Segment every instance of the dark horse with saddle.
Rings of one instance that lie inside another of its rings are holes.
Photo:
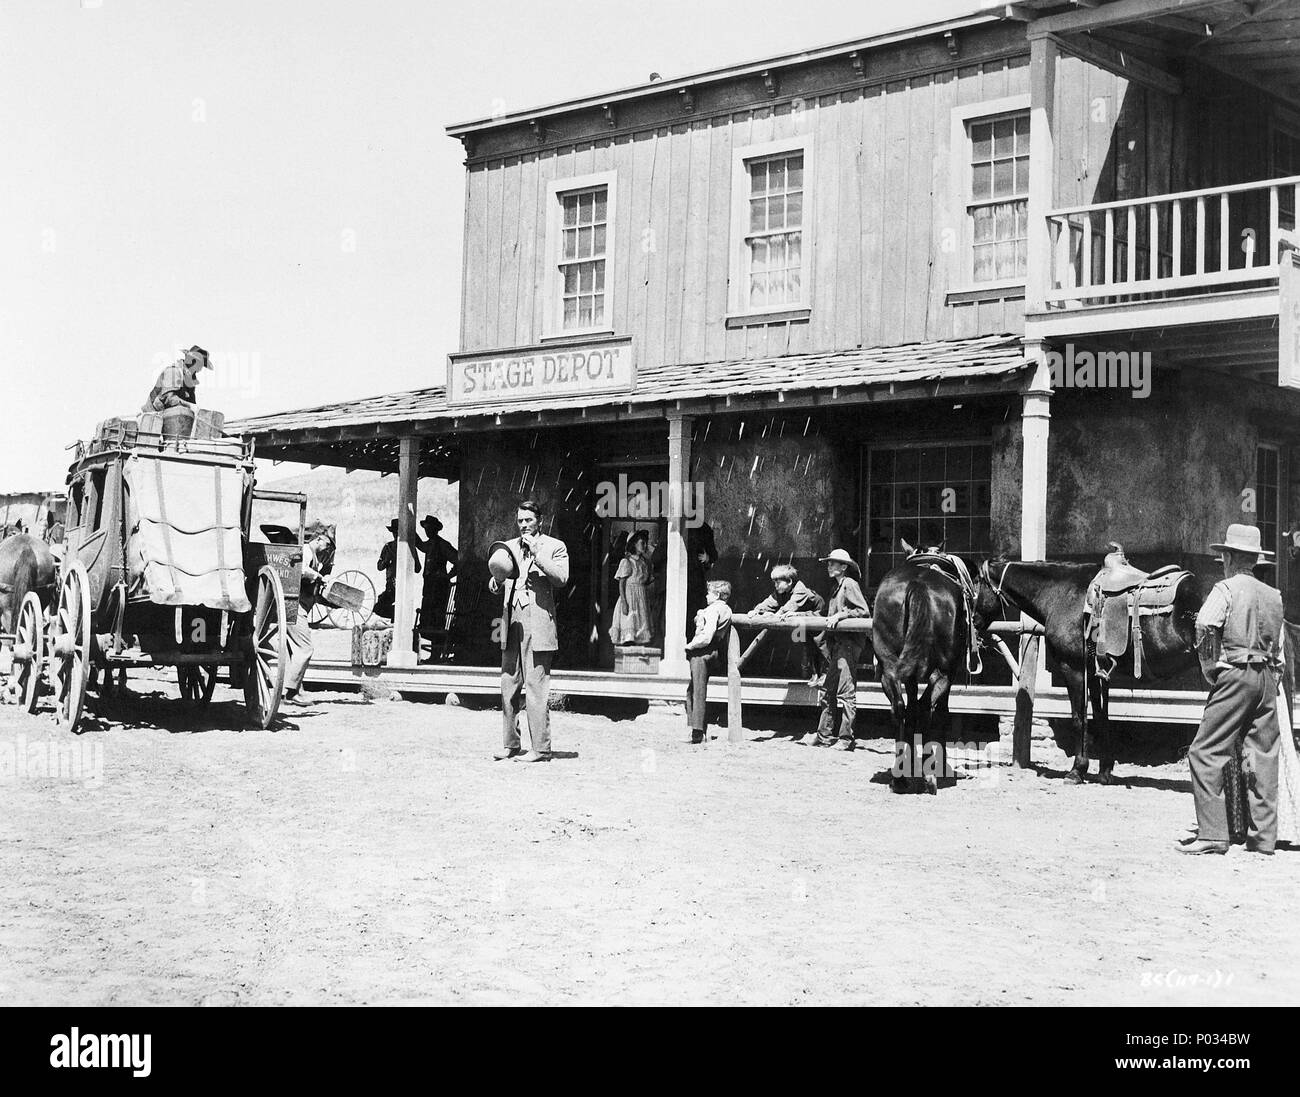
[[[916,551],[881,580],[873,611],[873,646],[896,729],[896,765],[891,786],[896,792],[934,791],[945,777],[951,779],[934,717],[947,714],[948,693],[954,676],[979,674],[982,639],[989,625],[1009,611],[1021,612],[1043,626],[1047,654],[1064,678],[1078,745],[1069,780],[1083,783],[1089,767],[1088,706],[1092,704],[1101,783],[1112,783],[1115,757],[1108,719],[1109,685],[1116,676],[1135,683],[1168,678],[1196,665],[1194,619],[1203,599],[1194,574],[1174,565],[1147,572],[1130,565],[1121,546],[1113,542],[1100,570],[1093,564],[991,560],[981,565],[973,579],[962,560],[938,548]],[[917,762],[918,746],[930,763]]]

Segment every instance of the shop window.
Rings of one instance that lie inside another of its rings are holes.
[[[864,471],[867,565],[869,586],[875,587],[889,570],[901,563],[908,553],[902,542],[924,548],[941,544],[970,562],[991,554],[991,477],[992,447],[990,443],[928,444],[873,447],[864,453]]]
[[[548,303],[544,335],[555,336],[612,331],[612,268],[614,224],[614,172],[558,181],[550,185],[550,208],[548,214],[547,253],[550,257],[544,289]]]
[[[1022,113],[990,118],[969,119],[966,123],[968,165],[965,193],[973,281],[978,284],[998,282],[1024,282],[1027,262],[1029,163],[1029,114]]]
[[[811,138],[804,137],[737,150],[732,197],[736,203],[735,216],[731,311],[738,315],[805,309],[810,303],[809,281],[808,196],[811,173]]]
[[[1261,545],[1267,551],[1276,553],[1278,548],[1279,512],[1280,501],[1279,488],[1279,448],[1271,444],[1262,444],[1257,447],[1255,486],[1256,523],[1260,530]]]

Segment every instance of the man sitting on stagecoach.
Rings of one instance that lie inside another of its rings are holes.
[[[161,412],[173,407],[188,406],[192,411],[196,404],[196,389],[199,371],[212,368],[208,352],[198,345],[194,345],[176,362],[166,367],[159,375],[142,410],[146,412]]]

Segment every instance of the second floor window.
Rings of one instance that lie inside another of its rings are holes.
[[[746,161],[749,186],[748,207],[748,226],[745,237],[747,268],[747,306],[752,309],[776,308],[802,304],[803,298],[803,248],[804,158],[801,152]]]
[[[1027,260],[1029,144],[1029,115],[1019,115],[973,120],[968,123],[970,158],[969,186],[967,206],[972,254],[972,272],[975,283],[1024,281]]]
[[[559,195],[561,206],[560,260],[561,328],[565,331],[578,331],[604,327],[606,323],[606,274],[608,231],[608,187],[602,186]]]

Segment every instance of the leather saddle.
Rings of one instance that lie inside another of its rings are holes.
[[[1133,644],[1133,673],[1136,680],[1142,677],[1145,662],[1141,621],[1145,615],[1172,613],[1178,587],[1190,573],[1176,565],[1166,565],[1147,573],[1129,563],[1120,544],[1111,541],[1112,552],[1105,556],[1102,568],[1089,586],[1085,609],[1085,634],[1088,646],[1093,649],[1097,676],[1107,680],[1120,659]]]

